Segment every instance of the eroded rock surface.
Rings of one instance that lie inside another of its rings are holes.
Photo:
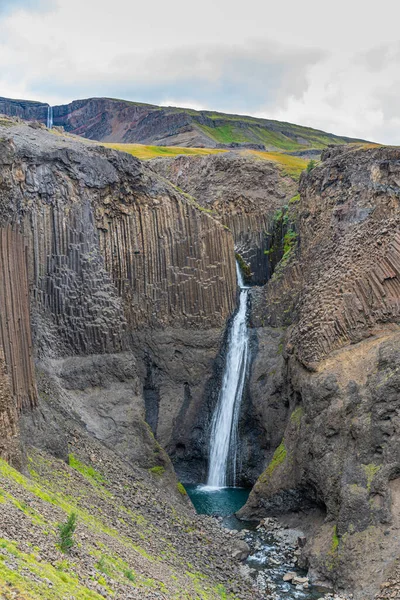
[[[4,386],[3,420],[14,434],[13,411],[35,404],[36,392],[31,360],[33,355],[63,407],[69,407],[92,433],[131,460],[139,455],[141,436],[146,439],[146,393],[151,387],[151,367],[165,351],[164,361],[177,361],[177,368],[166,368],[172,406],[162,388],[163,401],[157,409],[167,416],[154,431],[168,447],[174,429],[183,425],[185,412],[203,400],[207,382],[213,374],[213,361],[220,351],[227,321],[234,309],[236,300],[236,278],[232,235],[220,224],[131,156],[87,145],[36,126],[27,126],[11,121],[0,127],[1,182],[0,187],[0,218],[2,246],[1,276],[9,293],[1,296],[5,309],[1,312]],[[11,279],[16,291],[10,294],[9,247],[15,253],[10,264],[22,266]],[[183,377],[181,366],[187,364],[190,372],[196,360],[204,366]],[[27,283],[30,291],[31,328],[28,314]],[[135,442],[135,426],[140,422],[142,431]],[[46,403],[46,394],[40,394],[40,404]],[[33,350],[30,336],[33,332]]]
[[[356,599],[373,598],[400,552],[398,529],[400,515],[397,486],[400,470],[399,408],[400,390],[400,341],[399,318],[400,294],[399,211],[399,150],[390,148],[368,149],[342,149],[325,151],[324,162],[301,180],[301,198],[298,208],[298,249],[286,267],[274,276],[270,284],[253,298],[253,321],[256,325],[267,324],[276,326],[288,322],[288,306],[292,324],[287,330],[282,348],[284,363],[279,372],[281,415],[288,408],[285,431],[268,466],[254,488],[240,516],[247,518],[293,511],[301,522],[301,511],[317,510],[326,516],[324,524],[313,531],[302,554],[313,580],[333,582],[338,588],[353,591]],[[263,405],[271,405],[272,391],[266,388]]]
[[[269,257],[265,252],[269,246],[268,233],[272,230],[274,216],[297,192],[298,183],[285,173],[281,165],[252,156],[240,155],[233,153],[206,156],[179,156],[174,159],[154,159],[150,162],[151,168],[187,193],[192,195],[202,207],[213,212],[217,218],[232,231],[236,250],[249,266],[252,273],[251,283],[258,285],[264,284],[273,273]]]

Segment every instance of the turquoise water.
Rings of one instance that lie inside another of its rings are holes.
[[[207,486],[189,485],[185,485],[186,489],[191,500],[196,510],[200,514],[204,514],[225,517],[232,515],[245,505],[251,490],[242,488],[211,488]]]
[[[213,488],[203,485],[185,485],[187,491],[197,513],[223,517],[222,525],[230,529],[244,530],[244,538],[253,550],[246,562],[253,571],[253,579],[258,581],[260,577],[262,583],[263,573],[266,577],[266,586],[275,591],[272,597],[278,600],[316,600],[322,598],[322,593],[314,588],[302,591],[297,589],[289,583],[283,582],[283,575],[289,571],[294,571],[303,577],[305,573],[294,566],[289,557],[285,556],[272,535],[262,530],[256,530],[256,523],[241,522],[233,515],[247,502],[250,490],[241,488]]]

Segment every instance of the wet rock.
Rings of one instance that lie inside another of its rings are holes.
[[[232,557],[237,560],[241,561],[245,561],[248,557],[250,553],[250,548],[248,544],[244,541],[242,540],[236,540],[233,546]]]

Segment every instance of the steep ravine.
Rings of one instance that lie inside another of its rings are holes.
[[[228,230],[133,157],[63,137],[36,124],[29,126],[3,118],[0,127],[0,492],[0,594],[8,581],[11,594],[26,598],[82,597],[94,599],[115,594],[115,598],[251,598],[257,592],[238,573],[230,538],[210,519],[197,518],[174,472],[171,461],[144,419],[154,410],[153,426],[161,443],[173,453],[206,438],[210,409],[203,401],[236,299],[236,280],[233,238]],[[72,512],[78,513],[77,545],[69,559],[57,549],[58,525]],[[173,449],[167,447],[175,430],[185,427],[188,441]],[[7,465],[3,459],[24,471],[27,479]],[[204,454],[199,457],[200,470],[205,468]]]
[[[260,351],[253,365],[253,384],[257,415],[275,438],[270,447],[270,463],[256,484],[245,507],[239,513],[242,518],[259,518],[266,515],[281,515],[286,522],[307,527],[309,536],[301,558],[314,581],[330,582],[361,600],[374,598],[380,587],[395,570],[399,554],[399,500],[400,446],[398,437],[400,385],[399,371],[400,357],[400,269],[399,150],[394,148],[343,148],[324,151],[322,164],[300,179],[300,200],[296,203],[298,240],[296,248],[264,289],[253,291],[253,324]],[[379,597],[397,597],[394,582]]]
[[[324,151],[322,164],[301,178],[299,197],[295,180],[270,163],[249,160],[233,154],[157,161],[146,165],[128,155],[48,132],[43,126],[2,118],[0,125],[0,471],[0,555],[0,595],[4,571],[12,583],[12,593],[49,598],[65,584],[89,589],[93,600],[114,592],[116,598],[258,598],[258,591],[239,574],[234,539],[208,518],[196,517],[177,478],[195,482],[205,481],[210,423],[220,387],[229,321],[237,303],[235,248],[247,259],[257,284],[269,283],[251,290],[250,348],[252,361],[239,420],[239,483],[251,485],[259,478],[239,516],[250,520],[272,515],[306,531],[307,540],[300,559],[314,581],[330,584],[359,600],[373,600],[383,582],[390,580],[379,596],[384,600],[396,594],[400,516],[399,371],[400,325],[399,150],[390,148],[344,147]],[[79,513],[78,545],[72,557],[78,576],[56,548],[57,524],[73,510]],[[76,594],[74,586],[62,593]]]

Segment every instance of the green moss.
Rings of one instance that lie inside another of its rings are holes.
[[[252,274],[250,266],[246,263],[242,256],[238,253],[236,253],[235,256],[237,261],[239,265],[239,267],[243,275],[245,282],[249,283],[251,280]]]
[[[285,260],[285,256],[287,258],[288,253],[292,251],[296,244],[298,235],[294,230],[290,229],[289,229],[285,235],[284,238],[283,250],[284,252],[282,260]]]
[[[149,469],[150,474],[151,473],[160,476],[164,474],[165,472],[165,468],[162,466],[155,466]]]
[[[268,483],[271,477],[277,468],[282,464],[283,464],[287,457],[287,451],[285,446],[284,439],[276,450],[274,454],[272,459],[267,468],[262,475],[260,479],[262,483]]]
[[[326,558],[326,563],[325,561],[326,566],[329,571],[333,571],[335,569],[338,559],[339,544],[340,540],[337,534],[337,528],[336,524],[333,528],[331,542],[329,551]]]
[[[304,409],[301,407],[299,407],[293,411],[290,418],[291,422],[295,424],[298,428],[300,426],[301,420],[304,414]]]
[[[181,482],[178,482],[177,487],[178,490],[181,495],[186,496],[187,494],[187,492],[184,486]]]
[[[332,539],[331,548],[331,553],[334,554],[337,552],[339,545],[339,539],[337,533],[337,526],[335,525],[333,529]]]
[[[79,472],[87,479],[93,482],[102,484],[106,483],[106,479],[97,471],[92,467],[88,466],[83,463],[76,457],[72,454],[69,454],[68,460],[69,466],[73,468]]]
[[[381,466],[372,463],[367,465],[362,465],[362,467],[366,476],[367,480],[367,489],[369,493],[371,490],[371,486],[374,478],[381,468]]]
[[[299,202],[300,200],[300,194],[298,193],[289,200],[289,205],[295,204]]]

